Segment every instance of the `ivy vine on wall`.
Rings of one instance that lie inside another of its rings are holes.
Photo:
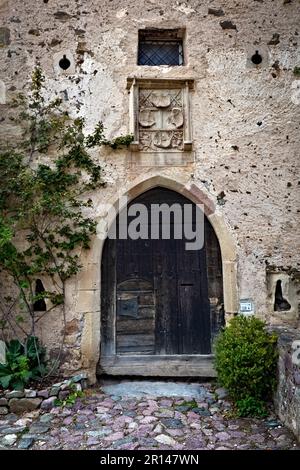
[[[92,218],[86,215],[93,204],[87,193],[104,185],[101,168],[92,158],[89,151],[103,145],[108,145],[115,149],[128,144],[133,140],[131,136],[120,136],[109,142],[105,137],[103,123],[99,122],[91,134],[85,134],[85,123],[83,117],[72,120],[62,108],[60,99],[46,99],[44,91],[45,78],[41,69],[37,66],[32,73],[31,88],[28,96],[20,95],[13,102],[10,119],[21,129],[21,137],[12,142],[0,142],[0,275],[5,282],[0,291],[0,318],[1,338],[6,341],[12,337],[18,338],[26,349],[27,338],[36,336],[37,323],[53,309],[60,305],[64,324],[67,323],[64,304],[66,284],[68,279],[78,273],[81,268],[78,252],[82,249],[89,249],[91,238],[95,233],[96,223]],[[45,289],[36,290],[36,279],[47,280]],[[43,312],[36,312],[36,305],[42,304],[46,306]],[[62,350],[65,334],[64,330],[60,350]]]

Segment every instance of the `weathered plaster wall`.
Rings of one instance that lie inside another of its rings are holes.
[[[101,218],[101,202],[116,202],[118,195],[132,192],[137,184],[140,190],[147,187],[147,179],[162,176],[174,186],[196,188],[208,205],[216,206],[213,216],[216,226],[220,224],[219,236],[224,238],[224,251],[229,246],[224,275],[227,281],[225,296],[229,312],[236,311],[238,298],[254,299],[256,313],[273,321],[265,266],[299,269],[300,258],[299,249],[299,125],[300,81],[293,73],[294,66],[300,66],[300,10],[298,1],[270,0],[171,1],[101,0],[72,0],[65,2],[54,0],[0,0],[0,60],[1,76],[0,89],[1,137],[10,138],[16,131],[6,119],[6,107],[17,92],[26,89],[32,68],[37,62],[44,68],[47,89],[60,95],[73,116],[84,116],[90,128],[99,120],[104,121],[108,138],[128,132],[128,94],[126,88],[126,77],[195,78],[195,86],[191,101],[195,163],[182,167],[169,166],[136,168],[130,165],[130,152],[102,150],[94,154],[106,170],[107,188],[92,196],[95,202],[95,217]],[[68,346],[71,353],[66,369],[85,367],[93,370],[99,354],[100,300],[100,268],[101,242],[95,239],[92,251],[82,255],[85,270],[70,283],[67,293]],[[180,67],[142,67],[136,65],[138,29],[147,27],[185,28],[185,65]],[[43,335],[52,344],[56,343],[57,331],[45,327]],[[67,71],[61,70],[58,63],[65,53],[72,64]],[[256,67],[250,59],[257,49],[264,60]],[[299,323],[298,310],[289,321],[295,328]],[[276,311],[275,321],[280,323],[280,313]]]

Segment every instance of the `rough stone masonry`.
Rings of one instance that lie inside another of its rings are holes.
[[[209,208],[211,221],[221,244],[223,266],[225,311],[230,315],[238,311],[240,299],[251,299],[256,314],[272,323],[299,328],[298,292],[299,252],[299,130],[300,80],[295,71],[300,65],[299,34],[299,2],[279,0],[174,1],[98,0],[36,0],[0,0],[0,102],[1,138],[13,139],[18,131],[6,118],[7,108],[17,93],[26,90],[34,65],[40,64],[46,76],[46,85],[49,95],[55,93],[63,99],[72,116],[84,116],[90,129],[99,119],[104,122],[108,139],[130,132],[130,113],[127,80],[133,78],[144,79],[193,80],[193,87],[189,92],[191,135],[193,158],[149,160],[140,166],[132,149],[115,151],[106,148],[93,155],[105,168],[106,188],[93,194],[95,218],[100,221],[105,215],[98,209],[100,202],[115,203],[123,194],[133,197],[154,186],[161,185],[180,191]],[[67,325],[65,373],[84,369],[93,380],[99,356],[100,332],[100,278],[101,242],[95,238],[91,251],[82,254],[83,271],[69,283],[66,296]],[[183,33],[184,64],[180,66],[137,66],[138,31],[149,28],[178,29]],[[55,349],[62,327],[58,312],[54,310],[41,324],[41,338],[49,348]],[[282,281],[283,295],[290,305],[289,311],[274,311],[275,288],[278,279]],[[69,65],[65,69],[61,67],[62,59]]]

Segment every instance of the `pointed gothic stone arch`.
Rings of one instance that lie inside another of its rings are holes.
[[[237,263],[237,257],[234,240],[226,223],[221,215],[217,213],[214,202],[207,190],[193,183],[187,183],[182,179],[177,180],[161,175],[154,175],[147,178],[140,178],[128,185],[122,193],[112,196],[107,202],[115,207],[117,213],[121,209],[120,202],[125,196],[129,202],[152,188],[160,187],[169,189],[181,194],[194,203],[203,205],[204,212],[214,230],[220,246],[222,261],[224,306],[226,322],[238,311]],[[100,330],[101,314],[100,310],[101,298],[100,288],[101,282],[101,275],[99,267],[105,240],[95,238],[90,250],[82,261],[85,268],[78,281],[76,311],[84,313],[84,325],[82,334],[81,351],[84,368],[90,372],[89,377],[93,380],[100,353]],[[109,228],[114,218],[109,219],[106,211],[99,215],[99,222],[104,220]]]

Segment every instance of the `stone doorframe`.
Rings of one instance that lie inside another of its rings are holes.
[[[150,176],[144,175],[125,186],[125,191],[113,197],[105,203],[112,204],[118,209],[120,198],[126,196],[129,202],[146,191],[156,187],[163,187],[178,192],[193,202],[204,206],[204,212],[212,226],[218,239],[221,251],[223,272],[223,287],[225,318],[227,322],[238,310],[237,260],[237,255],[234,240],[222,216],[216,213],[216,208],[212,198],[206,190],[197,186],[194,182],[185,182],[181,175],[178,180],[159,175]],[[81,262],[84,267],[82,272],[78,276],[76,298],[76,312],[82,316],[84,322],[81,340],[82,368],[87,372],[91,383],[96,381],[96,367],[99,360],[100,350],[100,339],[101,317],[100,307],[101,303],[100,293],[101,283],[101,260],[104,241],[95,236],[90,250],[81,257]],[[109,228],[114,220],[108,220],[107,214],[99,214],[99,224],[105,220]]]

